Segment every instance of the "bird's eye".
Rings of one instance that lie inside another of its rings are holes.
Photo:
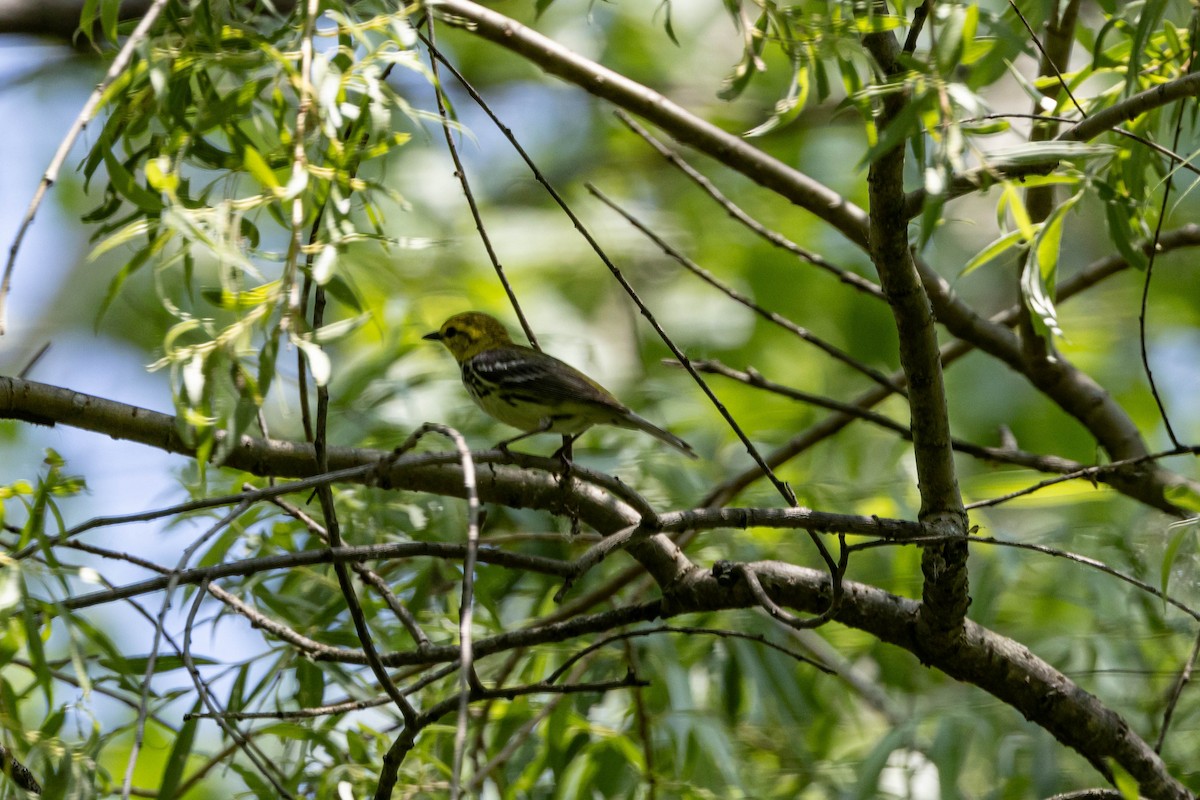
[[[443,331],[443,336],[447,338],[452,338],[458,335],[460,332],[456,327],[450,326]]]

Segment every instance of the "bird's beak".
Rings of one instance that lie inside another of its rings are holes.
[[[440,332],[432,332],[422,336],[422,340],[440,341],[442,340],[442,336]]]

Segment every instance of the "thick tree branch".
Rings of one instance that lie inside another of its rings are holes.
[[[1088,141],[1099,135],[1154,109],[1184,98],[1200,96],[1200,72],[1192,72],[1184,76],[1136,94],[1094,113],[1061,133],[1056,139],[1063,141]]]
[[[909,390],[910,424],[921,501],[920,520],[948,539],[923,548],[922,569],[924,576],[923,601],[919,613],[923,646],[937,652],[950,651],[957,645],[970,601],[966,566],[968,521],[957,482],[944,380],[932,307],[909,246],[904,190],[905,146],[903,141],[877,157],[870,167],[868,177],[870,204],[870,253],[896,324],[900,361]],[[900,48],[894,34],[889,32],[865,35],[863,42],[885,74],[892,75]],[[876,124],[882,135],[904,109],[908,94],[896,88],[883,94]]]
[[[1148,745],[1134,734],[1117,714],[1017,643],[966,620],[957,648],[932,651],[917,624],[919,604],[860,583],[846,582],[835,619],[912,652],[929,665],[990,692],[1085,756],[1106,775],[1105,759],[1112,758],[1137,779],[1147,797],[1179,800],[1190,796],[1169,774]],[[662,587],[663,600],[541,625],[480,640],[474,644],[478,656],[611,630],[628,624],[687,613],[759,606],[745,583],[722,581],[694,565],[667,537],[656,534],[630,545],[629,551]],[[191,454],[171,416],[15,379],[0,379],[0,417],[57,421],[146,444],[165,451]],[[330,469],[370,468],[380,484],[459,497],[464,492],[457,454],[412,456],[396,461],[375,450],[329,448]],[[563,490],[553,472],[558,463],[549,459],[533,459],[546,469],[545,476],[491,462],[480,472],[480,499],[567,514]],[[808,613],[820,613],[830,606],[828,573],[772,561],[749,564],[774,603]],[[316,472],[312,446],[242,437],[225,462],[230,466],[282,477],[302,477]],[[806,510],[732,509],[660,515],[659,523],[672,530],[693,523],[735,526],[755,518],[761,523],[849,526],[851,517],[828,519]],[[639,522],[643,517],[632,505],[580,480],[571,486],[569,502],[591,526],[608,533]],[[382,655],[384,663],[391,666],[455,662],[460,653],[453,643]],[[365,664],[362,653],[330,648],[316,658]],[[886,536],[890,523],[859,517],[855,527]],[[484,548],[479,558],[498,561],[511,555]],[[531,566],[528,556],[511,556],[513,566]],[[286,555],[327,560],[330,551],[316,551],[312,556]],[[894,532],[900,539],[910,531],[897,521]],[[546,571],[557,574],[561,564],[547,560]],[[362,558],[358,547],[336,556]],[[442,545],[462,554],[462,545]]]

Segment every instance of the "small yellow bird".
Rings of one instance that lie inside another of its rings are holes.
[[[636,414],[617,400],[611,393],[579,371],[557,358],[513,342],[506,328],[495,318],[479,312],[465,312],[449,317],[438,331],[425,335],[423,339],[442,342],[460,365],[463,383],[472,399],[485,413],[506,424],[521,429],[525,433],[501,443],[500,448],[536,433],[553,432],[576,438],[593,425],[604,424],[643,431],[696,459],[696,454],[685,441]]]

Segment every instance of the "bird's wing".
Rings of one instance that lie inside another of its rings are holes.
[[[501,390],[525,394],[547,405],[570,403],[594,404],[620,412],[628,411],[611,393],[579,371],[559,359],[538,351],[520,346],[494,348],[477,354],[472,361],[472,369],[483,379],[498,385]]]

